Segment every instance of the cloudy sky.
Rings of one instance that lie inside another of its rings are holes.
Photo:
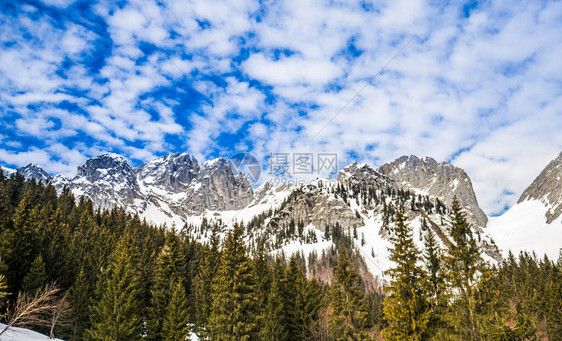
[[[562,148],[562,2],[546,1],[455,1],[444,7],[440,1],[324,1],[172,0],[96,1],[49,0],[45,1],[0,1],[0,164],[13,168],[35,161],[52,173],[75,174],[76,166],[105,151],[125,155],[134,166],[171,152],[187,151],[202,160],[249,151],[261,159],[272,153],[298,152],[337,153],[340,167],[355,160],[377,166],[408,153],[448,161],[465,169],[472,178],[482,208],[492,216],[513,205],[524,188]]]

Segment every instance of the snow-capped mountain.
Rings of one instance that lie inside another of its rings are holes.
[[[539,175],[523,192],[517,203],[501,216],[490,218],[489,226],[489,232],[507,254],[508,249],[516,254],[521,251],[536,252],[539,257],[545,254],[556,260],[562,250],[562,152],[550,162]]]
[[[42,167],[33,163],[17,168],[16,170],[2,167],[2,171],[5,176],[9,176],[17,172],[21,174],[25,179],[29,180],[33,179],[38,182],[41,181],[44,183],[50,182],[52,178],[50,174],[45,171]]]
[[[106,153],[86,161],[86,163],[78,167],[76,176],[70,179],[60,176],[55,177],[53,183],[58,190],[62,190],[63,186],[68,186],[77,197],[84,196],[92,200],[96,208],[109,209],[116,206],[125,208],[134,207],[135,200],[144,198],[141,192],[136,178],[136,174],[125,158],[119,155],[110,153]]]
[[[560,209],[562,200],[560,187],[561,155],[550,164],[524,193],[518,204],[499,218],[492,218],[486,227],[488,219],[479,206],[470,179],[464,170],[445,162],[439,163],[430,157],[403,156],[376,169],[367,164],[353,163],[342,169],[335,180],[315,180],[305,184],[276,186],[266,182],[254,190],[243,173],[234,174],[226,159],[220,158],[201,163],[187,153],[174,153],[155,159],[133,169],[126,159],[116,154],[104,154],[88,160],[78,168],[76,176],[70,179],[60,175],[52,178],[37,165],[22,167],[26,175],[40,174],[51,181],[59,191],[65,186],[69,187],[77,197],[84,196],[92,200],[96,208],[122,207],[129,213],[137,214],[158,225],[164,224],[178,228],[186,226],[193,237],[204,241],[208,236],[204,226],[213,224],[226,231],[236,222],[245,224],[249,246],[265,243],[271,252],[301,253],[305,256],[344,245],[355,249],[362,257],[365,271],[382,278],[386,269],[391,265],[387,258],[387,251],[393,231],[392,215],[398,207],[403,207],[420,247],[428,229],[435,233],[444,247],[449,243],[446,226],[448,208],[455,195],[467,211],[469,220],[473,223],[473,232],[488,259],[500,260],[500,251],[529,249],[554,255],[560,245]]]
[[[106,153],[88,160],[78,168],[76,176],[70,179],[60,175],[55,176],[52,181],[59,192],[66,186],[78,197],[83,196],[92,200],[94,207],[105,209],[115,207],[121,207],[131,213],[140,215],[156,224],[182,224],[188,221],[188,217],[201,214],[207,210],[236,210],[247,206],[253,199],[253,189],[243,174],[234,174],[225,159],[221,158],[205,162],[199,167],[197,159],[185,153],[181,154],[177,153],[167,155],[151,161],[133,169],[125,158],[116,154]]]

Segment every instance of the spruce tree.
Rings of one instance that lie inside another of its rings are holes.
[[[447,299],[444,275],[443,270],[442,252],[436,239],[435,236],[431,230],[427,230],[424,240],[424,252],[423,257],[425,268],[427,272],[427,279],[426,283],[427,287],[427,295],[431,306],[432,314],[429,325],[429,333],[433,335],[445,328],[444,314],[447,306]]]
[[[161,340],[174,341],[181,341],[188,340],[190,330],[189,321],[189,306],[185,290],[180,280],[177,280],[172,284],[169,303],[166,308],[162,327]]]
[[[13,230],[7,233],[5,237],[10,238],[8,242],[10,251],[6,256],[5,260],[9,270],[6,274],[11,291],[18,293],[21,289],[23,278],[28,272],[35,257],[34,251],[37,251],[37,235],[36,231],[37,217],[37,212],[34,206],[34,193],[29,189],[20,202],[15,211],[13,221]]]
[[[1,274],[0,275],[0,320],[2,320],[4,316],[4,312],[7,305],[8,289],[5,276]]]
[[[242,233],[242,228],[237,224],[226,238],[218,272],[213,281],[213,299],[211,313],[209,317],[208,326],[210,337],[214,340],[251,340],[256,338],[256,300],[254,291],[255,285],[255,280],[252,275],[251,262],[247,255]]]
[[[442,270],[442,253],[434,234],[429,229],[424,239],[424,253],[423,257],[428,277],[429,298],[433,301],[433,304],[438,304],[442,302],[444,287],[444,280]]]
[[[199,328],[206,325],[211,312],[213,295],[212,287],[214,278],[216,276],[220,262],[219,241],[219,237],[216,228],[214,228],[210,239],[210,247],[204,250],[199,271],[195,279],[196,320]]]
[[[477,315],[477,304],[475,296],[478,283],[478,274],[485,265],[481,256],[481,252],[472,234],[472,229],[466,218],[466,213],[462,211],[461,205],[455,196],[451,209],[449,218],[448,231],[451,241],[449,247],[445,250],[444,263],[450,294],[453,298],[452,324],[457,334],[464,338],[478,341],[483,339],[482,332],[482,328]]]
[[[38,255],[32,263],[29,271],[23,279],[22,290],[27,293],[32,294],[37,290],[43,287],[46,283],[47,278],[44,261],[41,255]]]
[[[402,210],[398,210],[395,216],[395,234],[391,239],[393,246],[390,250],[390,259],[396,266],[387,271],[391,278],[391,285],[385,289],[389,294],[384,303],[383,311],[388,325],[383,331],[383,336],[388,340],[422,340],[427,335],[431,312],[429,303],[425,293],[425,272],[417,265],[419,252],[413,240],[411,228],[406,223]]]
[[[271,279],[269,266],[267,262],[265,248],[261,242],[254,257],[252,270],[256,283],[255,291],[258,310],[256,318],[257,328],[260,331],[263,327],[263,319],[264,315],[263,313],[266,308],[267,299],[270,291]]]
[[[286,310],[285,321],[289,339],[293,340],[301,338],[303,327],[300,318],[303,303],[301,291],[306,280],[302,269],[296,256],[292,255],[290,258],[288,267],[285,269],[285,273],[282,280],[282,294],[285,307],[291,307]]]
[[[287,309],[285,309],[280,291],[279,280],[275,274],[271,283],[271,287],[267,299],[267,303],[262,315],[262,320],[263,326],[260,331],[260,339],[264,341],[283,341],[288,340],[288,334],[285,322],[285,316]]]
[[[159,340],[163,338],[162,333],[163,319],[171,299],[170,294],[173,288],[172,284],[179,281],[185,277],[185,258],[181,242],[175,233],[169,232],[166,237],[166,241],[156,261],[156,266],[153,276],[153,282],[151,291],[152,297],[150,306],[148,309],[148,316],[147,327],[148,331],[146,339],[151,340]]]
[[[314,279],[302,281],[299,292],[299,301],[301,302],[299,305],[299,319],[301,327],[301,339],[311,339],[310,327],[313,321],[317,319],[320,311],[324,304],[323,292],[320,284],[317,280],[313,278]]]
[[[124,235],[117,245],[108,267],[104,272],[98,283],[96,290],[97,300],[92,308],[92,323],[88,331],[89,337],[94,340],[142,340],[142,299],[140,295],[139,270],[135,262],[138,252],[130,235]]]
[[[71,329],[71,340],[82,340],[85,331],[89,324],[89,312],[90,314],[89,306],[91,301],[92,289],[84,271],[83,267],[78,274],[76,279],[69,292],[68,297],[72,310],[73,319]]]
[[[330,303],[332,310],[330,317],[330,333],[332,338],[337,341],[344,340],[363,340],[367,338],[367,333],[365,329],[367,317],[367,313],[364,304],[364,288],[357,286],[358,278],[357,272],[351,268],[352,263],[346,255],[346,251],[342,248],[340,251],[338,261],[335,270],[335,280],[332,284],[330,290],[332,300]]]

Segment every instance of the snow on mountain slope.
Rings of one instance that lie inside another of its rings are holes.
[[[34,179],[37,181],[41,181],[45,183],[51,180],[52,178],[50,174],[45,171],[42,167],[36,164],[32,163],[22,167],[17,168],[16,171],[23,175],[26,179]]]
[[[546,215],[548,207],[538,200],[526,200],[514,206],[501,216],[490,218],[487,231],[502,250],[505,257],[510,249],[516,256],[520,251],[535,252],[539,258],[545,254],[551,259],[556,260],[562,247],[562,215],[548,225]]]
[[[13,169],[8,168],[1,166],[3,167],[0,167],[4,175],[4,176],[8,177],[16,171]]]
[[[0,341],[34,341],[55,340],[61,340],[59,339],[51,339],[47,336],[31,330],[17,327],[11,327],[5,332],[0,336]],[[1,323],[0,324],[0,331],[4,329],[6,325]]]
[[[523,192],[516,205],[500,216],[491,218],[488,230],[505,254],[510,250],[516,254],[522,251],[535,252],[539,258],[546,254],[552,259],[557,259],[562,248],[562,152],[553,159]]]

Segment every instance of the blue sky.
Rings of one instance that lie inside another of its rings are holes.
[[[471,177],[481,205],[488,214],[498,214],[514,203],[523,190],[562,147],[562,3],[546,1],[454,1],[446,5],[432,1],[263,1],[231,0],[217,1],[153,0],[117,1],[48,0],[0,2],[0,163],[11,168],[35,161],[52,173],[75,174],[76,166],[105,151],[123,154],[134,165],[171,152],[186,151],[202,160],[249,151],[262,159],[271,153],[338,153],[340,167],[357,159],[377,166],[404,154],[427,155],[463,167]]]

